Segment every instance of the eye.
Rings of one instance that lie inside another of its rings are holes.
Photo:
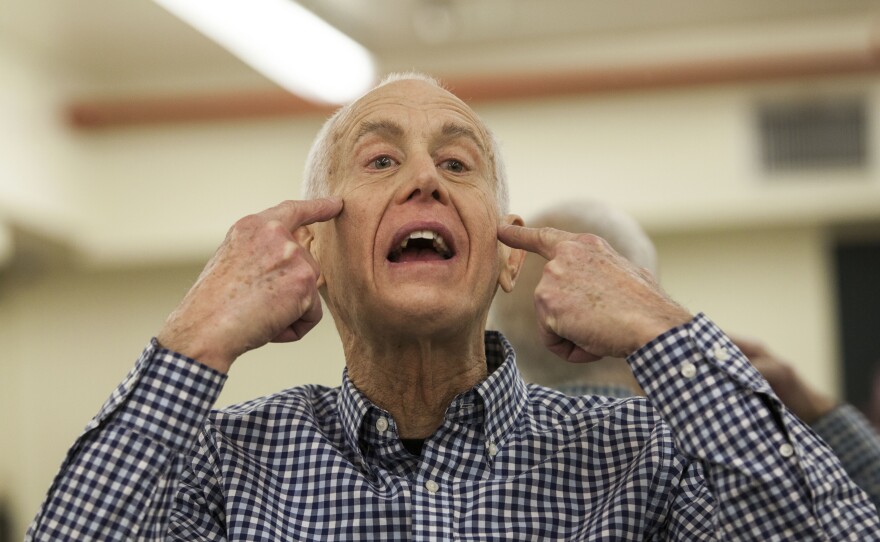
[[[444,161],[440,164],[442,168],[455,173],[462,173],[466,171],[465,165],[460,161],[456,159],[450,159]]]
[[[374,169],[386,169],[392,167],[396,162],[388,156],[384,155],[378,157],[374,159],[370,162],[370,166]]]

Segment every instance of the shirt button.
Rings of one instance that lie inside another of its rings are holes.
[[[497,446],[494,443],[490,442],[487,445],[487,450],[489,455],[493,457],[497,454],[498,450]]]
[[[713,350],[713,355],[717,360],[722,362],[727,361],[731,358],[730,353],[728,349],[722,346],[718,346]]]
[[[794,453],[794,449],[792,445],[786,443],[780,446],[779,451],[780,455],[786,458],[791,457]]]
[[[439,486],[435,481],[431,480],[430,480],[425,483],[425,487],[427,491],[431,493],[435,493],[439,490]]]
[[[376,428],[380,433],[385,431],[389,428],[389,424],[388,420],[384,417],[379,417],[377,421],[376,422]]]
[[[693,363],[689,362],[685,362],[681,367],[680,371],[682,376],[689,379],[694,377],[697,371],[696,367]]]

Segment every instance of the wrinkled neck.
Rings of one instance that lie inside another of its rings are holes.
[[[343,340],[349,377],[354,385],[373,403],[389,412],[394,417],[401,438],[424,438],[430,436],[441,424],[449,405],[456,396],[472,388],[487,377],[487,369],[483,331],[480,327],[463,336],[451,337],[398,337],[394,340],[373,341],[344,336]]]

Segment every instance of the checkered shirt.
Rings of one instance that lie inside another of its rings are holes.
[[[812,430],[820,436],[837,456],[844,469],[854,483],[867,493],[876,507],[880,508],[880,436],[864,415],[851,405],[843,403],[835,408],[811,425]],[[635,395],[627,386],[599,383],[579,383],[559,385],[553,387],[569,396],[595,395],[619,398],[631,397]]]
[[[875,505],[880,509],[880,435],[864,415],[851,405],[842,404],[815,422],[811,427],[828,445],[838,456],[842,465],[853,481],[869,495]]]
[[[594,395],[616,398],[622,399],[637,396],[630,387],[622,385],[598,382],[588,384],[584,383],[570,384],[551,386],[555,389],[569,396]]]
[[[486,352],[491,373],[485,381],[453,400],[439,429],[425,441],[421,457],[412,456],[401,446],[393,417],[372,403],[344,376],[341,388],[305,386],[208,414],[206,406],[215,399],[224,378],[201,365],[151,345],[134,371],[72,449],[28,535],[34,540],[627,540],[880,540],[878,517],[866,495],[851,484],[833,455],[813,433],[787,412],[763,380],[728,339],[703,315],[660,336],[627,359],[649,399],[572,396],[523,382],[515,366],[513,349],[499,333],[486,333]]]

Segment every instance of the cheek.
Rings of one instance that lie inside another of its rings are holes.
[[[497,240],[497,226],[499,220],[494,198],[491,194],[486,194],[485,190],[474,189],[465,194],[466,200],[462,200],[468,202],[470,219],[474,233],[481,238],[488,238],[493,246]]]
[[[314,236],[310,249],[310,251],[317,264],[322,268],[332,263],[333,259],[332,248],[336,240],[336,234],[334,226],[330,223],[318,223],[312,225]]]
[[[377,220],[375,204],[371,206],[369,202],[361,201],[352,198],[345,200],[343,212],[334,221],[333,227],[337,245],[336,249],[340,257],[350,263],[355,262],[362,262],[369,258],[373,245]]]
[[[377,193],[387,190],[392,183],[388,180],[388,175],[375,174],[367,175],[360,171],[360,167],[355,164],[344,164],[340,171],[341,175],[336,186],[336,194],[343,198],[347,204],[349,199],[375,199]]]

